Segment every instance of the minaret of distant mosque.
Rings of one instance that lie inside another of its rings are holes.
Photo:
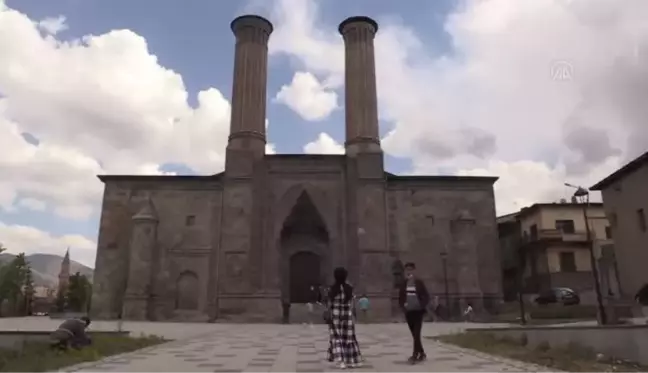
[[[70,262],[69,247],[68,247],[65,255],[62,261],[58,278],[58,288],[59,292],[66,290],[69,284],[70,272]]]

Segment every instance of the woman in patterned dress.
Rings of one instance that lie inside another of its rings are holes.
[[[353,314],[353,287],[346,282],[348,273],[346,269],[340,267],[335,269],[334,274],[335,282],[329,290],[328,302],[329,320],[329,332],[330,338],[327,356],[329,362],[335,362],[336,366],[343,369],[348,367],[352,368],[361,366],[362,357],[355,333],[355,324]]]

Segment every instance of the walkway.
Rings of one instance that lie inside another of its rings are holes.
[[[104,371],[149,371],[168,372],[172,371],[241,372],[285,371],[300,372],[318,372],[335,370],[325,359],[328,337],[326,328],[322,325],[311,327],[305,325],[231,324],[176,324],[128,323],[125,328],[140,332],[146,332],[156,329],[169,337],[174,333],[178,339],[169,343],[131,353],[108,358],[102,361],[72,367],[65,371],[91,372]],[[405,324],[372,324],[358,326],[359,340],[366,362],[364,367],[352,371],[406,371],[419,372],[442,371],[542,371],[547,369],[477,353],[438,343],[430,339],[425,339],[424,343],[428,357],[427,362],[412,366],[405,362],[412,348],[409,334]],[[466,324],[440,324],[426,324],[424,334],[428,336],[461,330]],[[178,328],[184,331],[185,337],[180,337],[178,332],[172,332]],[[103,323],[101,330],[109,323]]]

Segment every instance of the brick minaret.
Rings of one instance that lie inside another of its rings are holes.
[[[381,153],[379,134],[374,46],[374,39],[379,26],[371,17],[357,16],[344,20],[339,26],[339,31],[345,41],[345,81],[346,155],[353,156],[359,153]]]
[[[58,277],[58,287],[59,291],[65,291],[69,285],[70,271],[70,261],[69,248],[68,248],[64,257],[61,264],[60,271]]]
[[[250,174],[253,161],[263,157],[265,153],[266,137],[265,121],[266,117],[266,104],[268,45],[269,37],[273,30],[273,25],[267,20],[257,15],[243,15],[232,21],[231,28],[236,38],[232,98],[230,133],[227,147],[226,170],[238,174]]]

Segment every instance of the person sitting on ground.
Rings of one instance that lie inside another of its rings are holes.
[[[91,344],[91,340],[85,331],[91,322],[89,318],[84,316],[79,319],[69,319],[65,321],[58,327],[56,331],[51,334],[51,347],[57,349],[65,351],[70,347],[76,349],[80,349]]]

